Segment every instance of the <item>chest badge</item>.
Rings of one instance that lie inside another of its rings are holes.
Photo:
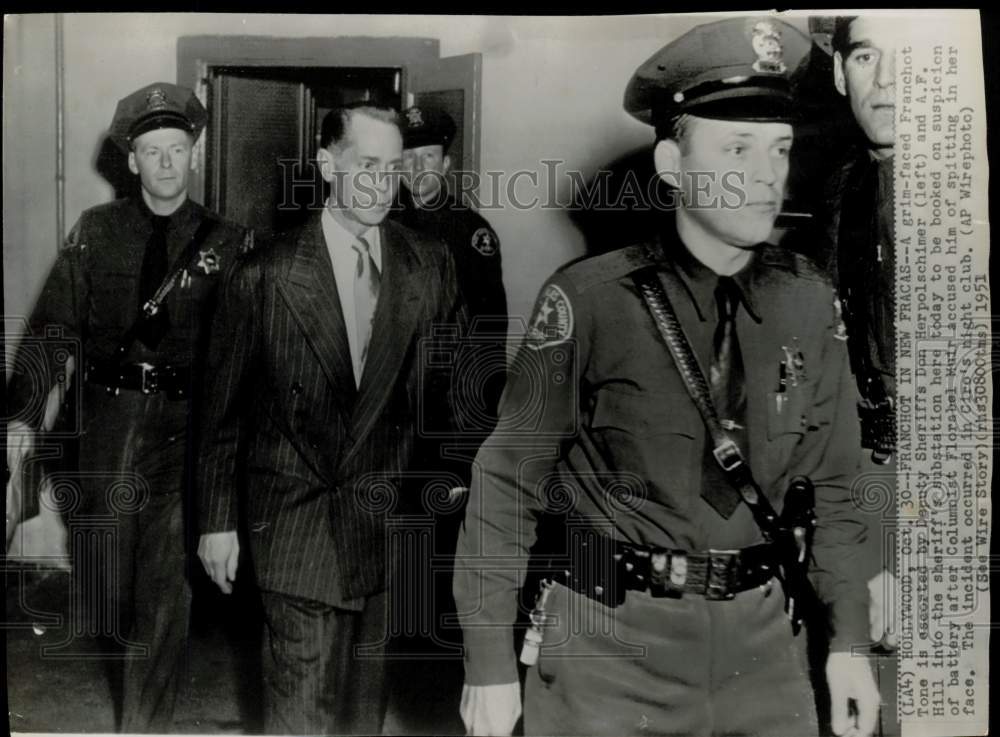
[[[489,228],[481,227],[474,232],[471,240],[471,244],[478,252],[484,256],[492,256],[496,254],[498,249],[497,239],[493,235]]]
[[[196,265],[203,270],[206,275],[219,271],[221,262],[219,256],[211,248],[206,251],[199,251],[199,259]]]

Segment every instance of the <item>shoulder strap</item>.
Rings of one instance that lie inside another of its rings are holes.
[[[655,267],[648,267],[634,272],[633,279],[674,361],[685,386],[701,415],[713,447],[713,455],[726,478],[747,505],[766,540],[774,540],[778,534],[778,517],[770,503],[757,484],[737,444],[725,433],[712,400],[707,382],[660,279],[661,272]],[[677,279],[675,273],[664,271],[663,278],[673,281]]]
[[[196,252],[205,242],[217,222],[212,218],[205,218],[199,225],[188,244],[175,260],[168,271],[167,275],[154,294],[143,306],[142,310],[121,339],[115,353],[116,360],[121,361],[131,348],[142,324],[157,313],[164,300],[172,290]]]

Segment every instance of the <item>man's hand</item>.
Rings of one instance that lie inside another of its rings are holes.
[[[895,600],[896,580],[893,572],[882,570],[868,582],[870,635],[873,642],[879,643],[888,649],[893,650],[897,647],[898,639],[895,611]]]
[[[24,462],[33,452],[35,440],[34,431],[29,425],[20,421],[13,421],[7,424],[6,437],[6,459],[9,476],[6,483],[6,523],[5,550],[9,545],[15,529],[21,520],[23,505],[23,486],[21,473]]]
[[[516,723],[521,714],[520,683],[514,683],[483,686],[474,686],[464,685],[461,700],[460,713],[468,735],[491,735],[506,736],[511,734]]]
[[[880,696],[868,658],[852,656],[849,652],[835,652],[829,654],[826,665],[826,674],[831,700],[831,711],[832,731],[839,737],[870,737],[875,730],[880,702]],[[849,700],[854,700],[854,714],[849,711]]]
[[[228,594],[232,593],[232,584],[235,580],[239,554],[239,545],[236,531],[201,534],[198,550],[198,555],[207,574],[223,593]]]

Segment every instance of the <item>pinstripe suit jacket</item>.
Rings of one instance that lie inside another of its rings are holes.
[[[418,393],[446,383],[422,381],[417,362],[436,324],[465,322],[465,311],[456,286],[453,263],[445,245],[387,220],[382,225],[383,261],[380,293],[361,388],[356,388],[336,284],[318,214],[301,229],[247,255],[228,275],[210,339],[207,392],[201,430],[198,470],[198,511],[201,533],[237,529],[237,504],[245,501],[251,551],[259,585],[264,589],[339,606],[358,606],[356,599],[384,589],[387,567],[386,520],[397,504],[401,476],[409,465],[417,427]]]

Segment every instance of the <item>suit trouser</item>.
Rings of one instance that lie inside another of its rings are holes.
[[[388,597],[384,592],[367,597],[362,611],[349,611],[311,600],[265,591],[262,595],[266,623],[263,650],[265,734],[380,734],[386,713],[385,648]]]
[[[546,609],[558,618],[547,628],[539,662],[528,671],[524,712],[525,734],[597,734],[602,735],[663,734],[703,737],[714,735],[756,735],[800,737],[818,732],[813,693],[808,675],[805,634],[794,637],[783,611],[783,594],[776,582],[768,593],[760,588],[741,593],[729,601],[708,601],[701,597],[659,598],[631,591],[623,605],[612,610],[557,584]]]
[[[103,388],[85,384],[85,419],[79,454],[83,497],[80,507],[68,515],[74,550],[73,610],[92,632],[110,641],[112,658],[123,658],[121,728],[125,732],[172,732],[173,715],[188,632],[191,592],[186,573],[184,489],[189,403],[125,390],[110,396]]]

